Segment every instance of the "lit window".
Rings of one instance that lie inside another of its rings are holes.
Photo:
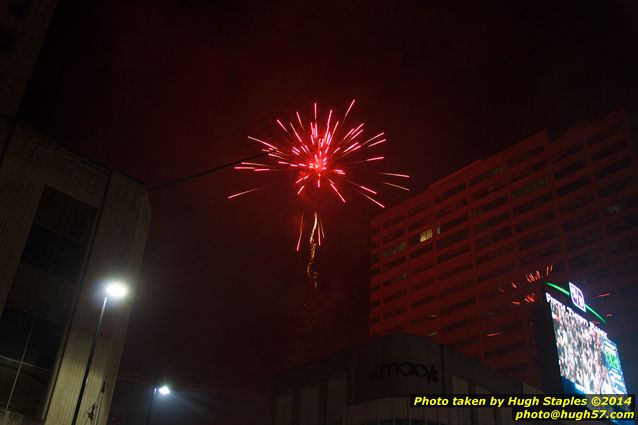
[[[431,228],[420,233],[419,238],[419,242],[424,242],[432,238],[433,234],[433,232]]]

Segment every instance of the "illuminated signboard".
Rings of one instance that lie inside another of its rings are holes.
[[[607,337],[607,333],[590,321],[578,314],[570,307],[565,305],[547,293],[546,299],[550,307],[557,348],[560,373],[564,391],[568,393],[585,394],[626,394],[626,388],[616,344]],[[573,303],[580,309],[585,310],[582,306],[586,307],[582,293],[579,289],[580,294]],[[570,295],[574,298],[573,291]]]
[[[584,296],[581,290],[575,285],[571,282],[569,282],[570,294],[571,299],[574,305],[584,312],[587,312]]]

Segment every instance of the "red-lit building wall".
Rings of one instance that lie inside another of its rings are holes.
[[[619,110],[597,120],[582,123],[555,137],[541,132],[487,159],[476,162],[433,184],[424,192],[373,218],[371,228],[370,335],[407,332],[431,336],[436,342],[453,345],[458,351],[477,358],[492,367],[535,386],[540,385],[531,309],[541,293],[540,284],[546,280],[561,283],[571,280],[582,288],[589,304],[606,317],[609,336],[618,343],[628,387],[635,391],[638,337],[638,271],[638,160],[626,113]]]

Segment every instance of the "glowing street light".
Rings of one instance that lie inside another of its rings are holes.
[[[153,390],[152,396],[150,401],[146,421],[146,425],[150,424],[152,412],[153,405],[156,394],[157,393],[163,396],[167,396],[171,393],[170,386],[164,385],[158,387],[157,380],[156,380],[154,385]]]
[[[86,387],[91,366],[103,318],[108,300],[110,298],[115,300],[124,298],[128,292],[128,287],[123,283],[119,281],[109,281],[104,288],[105,294],[100,314],[93,336],[92,343],[83,378],[71,425],[76,425],[78,418],[81,405]]]

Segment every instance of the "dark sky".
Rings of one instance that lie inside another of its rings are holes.
[[[356,97],[355,116],[374,130],[385,131],[391,141],[386,147],[387,167],[412,174],[411,188],[416,192],[456,169],[546,128],[555,132],[583,120],[599,116],[617,107],[638,108],[638,6],[633,0],[480,2],[420,1],[307,1],[61,0],[21,109],[21,118],[39,126],[63,146],[152,185],[254,154],[258,150],[246,137],[272,134],[274,118],[287,118],[297,110],[310,112],[313,101],[342,110]],[[302,314],[308,283],[304,275],[305,257],[294,252],[296,207],[293,194],[284,184],[230,203],[225,196],[250,186],[256,181],[232,171],[225,171],[151,194],[153,218],[120,372],[151,377],[158,374],[189,385],[210,385],[265,392],[271,372],[364,339],[367,335],[368,239],[369,218],[378,210],[362,201],[330,210],[326,222],[328,240],[319,253],[320,293],[312,306],[318,325],[307,327]],[[392,193],[383,197],[391,206],[406,196]],[[229,414],[224,423],[243,422]]]

